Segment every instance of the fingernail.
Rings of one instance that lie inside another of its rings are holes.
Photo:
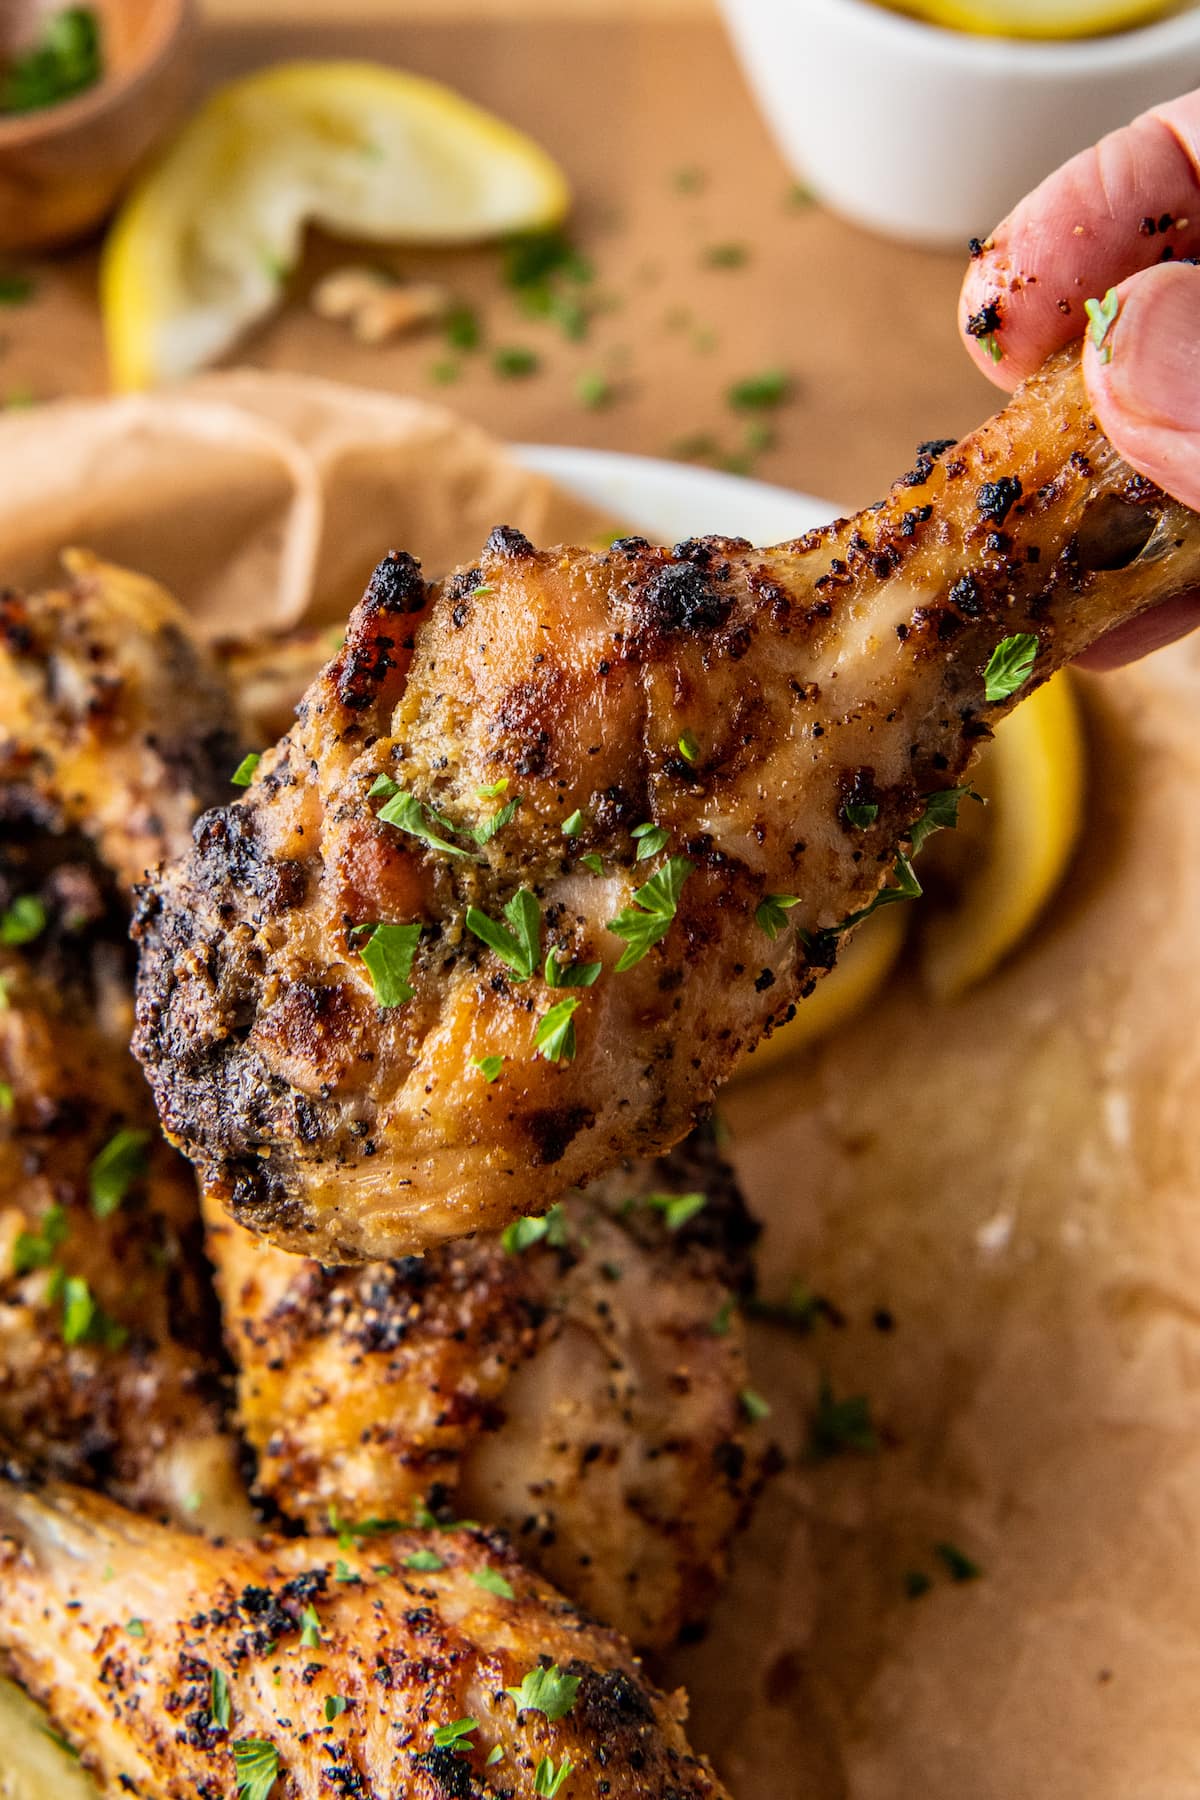
[[[1102,363],[1106,347],[1112,352],[1103,372],[1108,395],[1132,419],[1173,430],[1200,431],[1200,267],[1166,264],[1148,270],[1131,281],[1121,303],[1117,319],[1101,349],[1091,348],[1090,355]]]

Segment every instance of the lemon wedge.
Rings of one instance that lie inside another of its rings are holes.
[[[1086,760],[1079,704],[1071,675],[1064,670],[1004,718],[971,779],[975,788],[988,802],[987,808],[960,808],[960,831],[934,840],[939,850],[960,863],[957,903],[945,911],[922,914],[921,968],[928,988],[939,1001],[956,998],[986,978],[1023,939],[1062,880],[1075,846],[1082,818]]]
[[[559,167],[528,137],[439,84],[368,63],[314,62],[280,64],[217,90],[133,191],[114,222],[101,259],[101,297],[113,383],[120,389],[144,388],[188,375],[221,355],[253,323],[276,306],[284,279],[299,259],[305,225],[312,222],[341,237],[449,245],[553,225],[565,215],[570,193]]]
[[[1144,24],[1168,11],[1168,0],[885,0],[885,4],[947,28],[983,35],[1056,39],[1101,35]]]
[[[738,1077],[753,1077],[827,1035],[858,1012],[887,979],[903,945],[909,921],[909,908],[897,905],[881,909],[850,934],[833,969],[819,980],[811,996],[799,1003],[794,1018],[759,1043],[753,1055],[739,1066]]]
[[[0,1768],[0,1800],[99,1800],[97,1787],[69,1752],[52,1736],[46,1715],[8,1680],[0,1680],[0,1741],[4,1746],[3,1764]]]

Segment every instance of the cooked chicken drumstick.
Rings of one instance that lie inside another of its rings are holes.
[[[791,1008],[835,957],[839,933],[888,881],[914,891],[905,851],[932,795],[959,783],[977,745],[1018,698],[1118,622],[1200,580],[1200,520],[1123,465],[1091,417],[1074,351],[1057,356],[1000,414],[956,447],[929,445],[880,507],[767,552],[739,540],[697,539],[668,552],[628,539],[604,553],[534,549],[517,533],[497,529],[478,564],[431,589],[404,555],[382,564],[350,622],[344,647],[309,689],[293,732],[265,756],[245,801],[202,820],[193,854],[153,884],[142,905],[138,1046],[167,1128],[240,1221],[273,1241],[330,1262],[392,1256],[546,1209],[566,1187],[677,1140],[741,1054]],[[985,693],[985,672],[1003,641],[1007,680]]]
[[[621,1637],[589,1621],[518,1562],[504,1541],[477,1530],[405,1532],[344,1546],[332,1537],[218,1545],[139,1518],[100,1498],[67,1488],[30,1491],[0,1486],[0,1655],[94,1772],[104,1795],[176,1800],[184,1794],[231,1800],[235,1792],[300,1800],[339,1794],[394,1800],[528,1800],[562,1791],[563,1800],[722,1800],[724,1789],[683,1737],[680,1702],[651,1688]]]
[[[763,1471],[766,1431],[749,1426],[740,1398],[750,1384],[736,1293],[749,1279],[746,1248],[754,1232],[732,1175],[707,1132],[698,1132],[668,1158],[598,1182],[541,1220],[523,1221],[503,1239],[485,1235],[408,1259],[335,1270],[266,1245],[212,1206],[209,1237],[230,1349],[239,1367],[239,1422],[259,1458],[259,1485],[286,1515],[320,1531],[331,1517],[412,1519],[420,1509],[466,1516],[506,1528],[522,1556],[592,1614],[613,1624],[641,1648],[664,1648],[703,1619],[725,1568],[729,1540],[748,1508]]]

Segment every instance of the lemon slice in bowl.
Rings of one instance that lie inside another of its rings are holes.
[[[894,8],[945,27],[981,35],[1059,39],[1101,35],[1144,24],[1168,11],[1167,0],[884,0]]]
[[[1062,880],[1077,841],[1083,810],[1086,759],[1082,723],[1073,677],[1064,670],[1004,718],[971,777],[975,788],[988,802],[987,808],[960,808],[960,833],[942,834],[933,841],[957,878],[957,903],[943,911],[923,913],[920,958],[926,985],[937,1000],[953,1000],[985,979],[1026,936]]]
[[[305,225],[312,222],[342,237],[449,246],[554,225],[564,216],[570,196],[558,166],[530,138],[441,85],[368,62],[284,63],[225,86],[211,97],[130,195],[112,227],[101,259],[101,296],[113,383],[121,389],[145,388],[188,375],[218,357],[253,323],[277,305],[282,283],[299,258]]]

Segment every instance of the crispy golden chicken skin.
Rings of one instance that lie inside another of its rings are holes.
[[[977,746],[1019,697],[1119,621],[1198,581],[1200,521],[1124,466],[1090,415],[1075,352],[1064,352],[960,446],[929,445],[881,506],[772,550],[710,538],[659,551],[634,538],[603,552],[536,550],[517,533],[498,528],[477,565],[432,588],[404,555],[382,564],[350,622],[344,647],[309,689],[292,733],[265,756],[245,801],[202,819],[192,855],[152,884],[142,903],[138,1043],[166,1128],[241,1222],[274,1242],[334,1262],[393,1256],[546,1209],[567,1187],[678,1140],[746,1048],[788,1013],[835,957],[841,929],[888,883],[914,888],[904,853],[934,794],[959,784]],[[989,700],[984,675],[1002,641],[1029,638],[1033,670]]]
[[[100,1498],[67,1488],[32,1491],[0,1484],[0,1655],[96,1775],[104,1796],[138,1793],[145,1800],[232,1800],[238,1790],[290,1800],[351,1796],[381,1800],[527,1800],[561,1791],[562,1800],[720,1800],[725,1792],[706,1763],[691,1753],[681,1727],[682,1703],[649,1687],[628,1645],[615,1633],[588,1621],[540,1579],[525,1572],[503,1540],[476,1531],[412,1532],[373,1538],[355,1550],[328,1538],[216,1544],[146,1521]]]
[[[225,795],[237,757],[232,705],[225,684],[189,635],[183,610],[157,583],[77,550],[64,555],[66,574],[62,586],[32,594],[0,592],[0,820],[14,810],[35,819],[47,831],[85,830],[122,888],[130,891],[147,869],[186,850],[196,813]]]
[[[522,1557],[593,1615],[609,1621],[642,1648],[664,1648],[703,1620],[727,1562],[728,1546],[764,1472],[765,1429],[747,1425],[740,1397],[750,1384],[737,1295],[749,1284],[747,1249],[754,1232],[732,1175],[707,1132],[697,1133],[669,1157],[570,1195],[546,1220],[523,1221],[513,1232],[437,1247],[421,1257],[335,1270],[266,1245],[212,1206],[209,1237],[229,1345],[239,1369],[239,1421],[258,1458],[258,1484],[284,1514],[320,1531],[331,1517],[411,1519],[423,1513],[474,1518],[507,1529]]]

